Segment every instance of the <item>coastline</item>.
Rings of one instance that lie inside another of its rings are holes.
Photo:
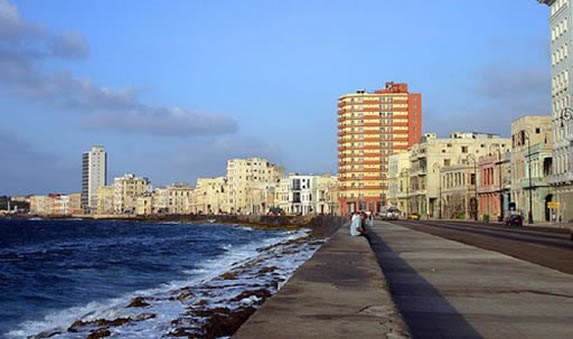
[[[217,224],[224,224],[268,230],[288,231],[289,239],[271,245],[258,248],[255,256],[245,261],[228,260],[232,265],[229,270],[221,272],[197,285],[186,285],[157,294],[136,294],[130,301],[120,305],[114,306],[115,316],[109,317],[94,316],[82,317],[62,328],[37,333],[38,338],[55,336],[86,335],[91,338],[98,338],[120,333],[127,334],[125,329],[143,327],[163,321],[173,313],[165,311],[162,305],[175,304],[181,311],[180,317],[172,320],[169,336],[228,336],[233,334],[263,303],[285,285],[297,269],[320,249],[330,235],[344,222],[344,218],[329,216],[307,217],[282,217],[226,216],[225,222],[217,220]],[[150,222],[205,223],[203,219],[190,220],[186,218],[164,218],[160,220],[138,219],[131,220]],[[42,218],[47,220],[60,218]],[[127,221],[123,218],[118,220]]]

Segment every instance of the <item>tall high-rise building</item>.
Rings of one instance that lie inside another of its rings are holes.
[[[553,123],[552,168],[553,175],[549,176],[549,182],[556,196],[551,198],[560,204],[556,211],[560,220],[567,221],[573,219],[573,159],[571,159],[571,145],[569,140],[573,140],[573,111],[570,100],[573,96],[573,88],[569,86],[570,78],[569,74],[573,67],[573,58],[569,58],[573,36],[573,30],[569,28],[569,22],[573,22],[573,7],[570,0],[538,0],[539,3],[546,4],[550,9],[550,15],[549,22],[550,26],[551,76],[552,118]]]
[[[97,207],[97,191],[99,186],[107,186],[107,155],[103,147],[95,144],[89,152],[84,152],[82,159],[82,184],[81,203],[85,213],[93,213]]]
[[[341,213],[346,213],[361,209],[377,211],[386,204],[386,197],[388,190],[388,157],[394,153],[406,149],[420,140],[422,127],[422,105],[420,93],[409,93],[407,83],[387,82],[383,89],[377,90],[371,93],[363,90],[341,96],[338,100],[338,157],[339,201]]]

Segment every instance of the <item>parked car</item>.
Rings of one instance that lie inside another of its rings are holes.
[[[418,220],[420,219],[420,215],[416,213],[411,213],[408,217],[408,219],[413,220]]]
[[[505,220],[505,225],[508,226],[523,226],[523,216],[519,214],[511,214],[507,216]]]

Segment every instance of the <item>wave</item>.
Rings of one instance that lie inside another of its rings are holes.
[[[307,241],[308,246],[301,245],[300,240],[307,237],[308,231],[279,232],[276,237],[231,248],[219,256],[199,263],[194,270],[183,271],[189,276],[185,279],[170,281],[151,289],[134,291],[117,298],[91,302],[62,310],[53,311],[40,320],[25,321],[4,335],[9,338],[43,337],[74,338],[81,334],[85,337],[101,324],[129,323],[129,326],[108,326],[113,333],[123,338],[155,338],[164,336],[175,331],[195,331],[198,326],[205,326],[205,315],[208,310],[221,309],[232,310],[257,307],[267,297],[282,287],[299,265],[306,261],[322,243]],[[143,307],[129,307],[135,300],[143,300]],[[260,292],[263,288],[267,292]]]

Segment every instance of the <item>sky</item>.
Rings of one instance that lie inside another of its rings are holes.
[[[108,153],[108,182],[128,172],[149,178],[155,187],[177,182],[195,184],[197,178],[225,175],[228,158],[262,157],[286,167],[286,171],[307,174],[337,173],[337,97],[361,89],[372,91],[382,88],[387,81],[408,83],[410,91],[422,94],[423,131],[446,137],[453,131],[478,131],[510,136],[511,121],[525,115],[550,114],[549,8],[533,0],[398,0],[286,0],[210,0],[108,0],[88,1],[66,0],[0,0],[0,195],[71,193],[81,191],[81,156],[94,145],[103,145]]]

